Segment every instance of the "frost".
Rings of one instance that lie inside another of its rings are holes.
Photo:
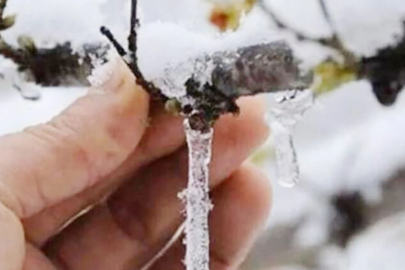
[[[185,230],[186,236],[185,241],[186,249],[185,264],[187,270],[209,270],[209,244],[208,217],[209,211],[213,208],[209,196],[209,170],[208,166],[211,159],[211,150],[213,131],[205,133],[191,129],[187,119],[184,123],[189,153],[189,177],[187,189],[179,194],[179,197],[185,201],[186,205],[186,217]]]
[[[313,104],[313,96],[311,91],[291,91],[287,91],[275,95],[275,104],[268,115],[269,123],[272,129],[276,156],[278,179],[279,184],[285,187],[294,187],[299,181],[299,170],[296,153],[293,142],[292,132],[295,126],[306,110],[310,108]]]

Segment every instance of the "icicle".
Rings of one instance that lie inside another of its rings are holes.
[[[278,179],[279,184],[285,187],[294,187],[299,181],[299,170],[296,153],[293,142],[292,132],[297,122],[301,118],[305,111],[311,107],[313,103],[313,96],[311,91],[307,90],[308,91],[288,91],[276,95],[276,101],[269,114],[269,121],[272,131],[276,156]]]
[[[186,249],[185,264],[187,270],[209,270],[209,243],[208,220],[208,215],[212,207],[209,197],[209,170],[208,166],[211,159],[211,151],[213,131],[205,133],[191,129],[187,118],[184,123],[188,146],[189,158],[188,186],[186,190],[179,194],[179,197],[185,201],[186,205],[186,221],[185,230],[186,236],[185,241]]]

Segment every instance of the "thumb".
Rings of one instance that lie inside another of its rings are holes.
[[[12,210],[21,218],[28,217],[58,202],[76,194],[93,185],[102,177],[111,172],[128,157],[140,140],[146,127],[149,107],[148,95],[140,87],[136,85],[134,77],[123,62],[119,60],[111,64],[112,75],[106,83],[90,90],[88,95],[78,100],[60,115],[46,124],[29,128],[21,133],[0,138],[0,201]]]

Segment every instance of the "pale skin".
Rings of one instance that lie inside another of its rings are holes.
[[[140,269],[162,246],[170,237],[182,221],[181,211],[184,207],[175,195],[185,187],[187,179],[187,152],[181,118],[166,113],[161,105],[150,101],[148,95],[136,85],[132,73],[118,60],[111,78],[101,86],[91,88],[89,94],[80,99],[61,114],[46,124],[30,128],[20,133],[6,136],[0,139],[0,270],[121,270]],[[239,117],[225,116],[216,123],[210,176],[211,186],[211,196],[215,207],[210,216],[211,248],[211,270],[237,269],[246,256],[254,241],[262,229],[270,209],[271,195],[269,184],[265,176],[252,166],[244,162],[251,152],[267,139],[268,131],[264,118],[264,107],[257,98],[245,98],[240,101],[241,113]],[[179,241],[159,260],[152,266],[151,270],[183,269],[184,246]],[[72,221],[79,213],[83,214]]]

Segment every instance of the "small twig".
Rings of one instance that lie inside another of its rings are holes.
[[[8,0],[0,0],[0,18],[3,18],[3,13],[7,5]]]
[[[102,34],[111,42],[119,54],[127,64],[136,78],[136,83],[142,87],[146,91],[154,98],[163,102],[165,102],[169,99],[162,93],[162,91],[151,82],[146,80],[138,65],[137,48],[137,28],[139,24],[139,20],[137,18],[137,0],[132,0],[131,16],[130,27],[130,32],[128,38],[128,51],[125,50],[122,45],[118,42],[114,36],[108,28],[104,26],[100,29]]]
[[[326,0],[318,0],[319,4],[321,8],[322,13],[328,24],[331,29],[333,36],[337,36],[337,29],[334,24],[328,9],[326,4],[325,1]]]
[[[265,0],[258,0],[258,4],[263,11],[273,20],[277,27],[281,29],[290,31],[292,33],[300,40],[310,41],[312,42],[321,43],[321,39],[320,39],[309,37],[303,34],[298,30],[284,23],[276,14],[273,10],[268,3],[265,3]]]
[[[139,21],[137,17],[137,0],[132,0],[131,12],[130,27],[130,33],[128,37],[128,48],[134,61],[134,63],[137,59],[137,29],[139,25]]]
[[[123,47],[121,45],[115,38],[111,32],[107,27],[103,26],[100,28],[100,32],[109,40],[116,50],[120,56],[124,58],[125,60],[125,56],[127,55],[127,53]]]
[[[325,47],[327,47],[341,54],[344,59],[345,65],[353,65],[357,62],[355,57],[353,53],[347,50],[337,33],[336,29],[333,24],[325,3],[323,0],[319,0],[320,5],[325,18],[329,25],[332,31],[332,36],[325,38],[315,38],[304,34],[300,31],[290,26],[283,22],[273,10],[270,6],[269,3],[265,3],[265,0],[259,0],[258,3],[260,7],[275,23],[278,28],[289,31],[295,35],[298,40],[303,41],[307,41],[317,43]]]

